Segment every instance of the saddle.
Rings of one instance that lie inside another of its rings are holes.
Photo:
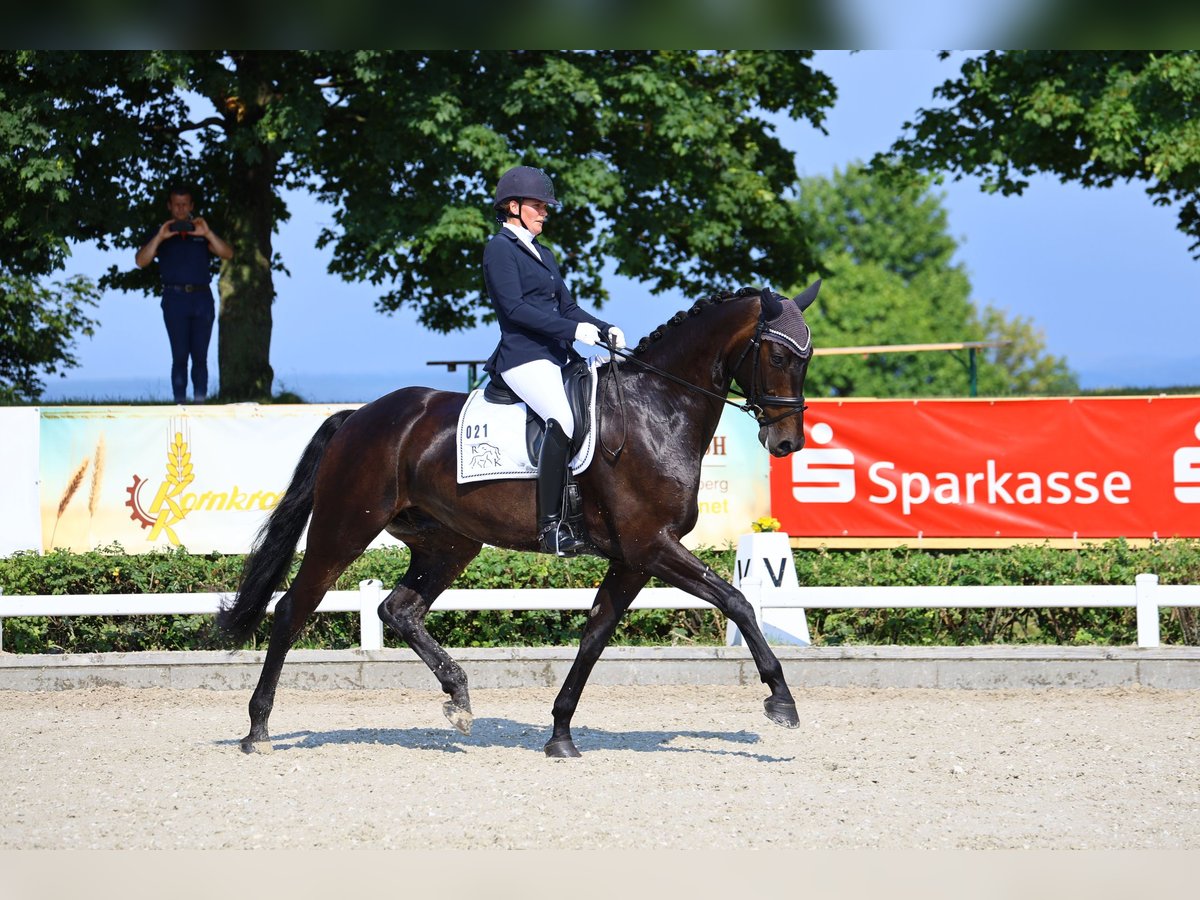
[[[590,374],[587,361],[579,358],[563,368],[563,383],[573,420],[574,432],[570,446],[571,454],[577,453],[591,427],[590,392]],[[535,467],[538,462],[545,431],[545,421],[530,408],[526,418],[526,445],[530,462]],[[491,403],[506,405],[524,402],[505,382],[498,372],[492,375],[484,390],[484,398]]]

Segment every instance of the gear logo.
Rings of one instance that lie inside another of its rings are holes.
[[[139,475],[133,474],[133,484],[125,489],[130,498],[124,504],[132,510],[130,516],[131,520],[138,523],[142,529],[150,528],[155,524],[156,518],[149,515],[141,505],[140,494],[142,486],[146,484],[146,479],[142,479]]]
[[[164,479],[148,509],[144,507],[141,495],[142,487],[148,482],[137,474],[133,474],[133,483],[125,489],[129,497],[125,504],[131,510],[130,519],[138,523],[140,528],[151,530],[146,540],[153,541],[165,536],[174,546],[180,546],[180,542],[173,528],[186,518],[189,508],[181,504],[180,497],[194,479],[189,446],[183,432],[176,430],[168,449]]]

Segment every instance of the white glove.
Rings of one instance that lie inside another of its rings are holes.
[[[585,344],[594,346],[600,342],[600,333],[598,328],[593,324],[586,322],[582,322],[577,325],[574,339]]]
[[[611,326],[608,331],[608,335],[613,346],[617,349],[625,349],[627,345],[623,332],[617,326]]]

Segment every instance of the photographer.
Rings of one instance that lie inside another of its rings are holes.
[[[172,355],[171,381],[175,403],[186,403],[187,368],[190,355],[192,369],[193,401],[201,404],[207,397],[207,353],[215,317],[215,303],[210,287],[209,253],[225,260],[233,257],[233,249],[214,232],[202,217],[192,217],[194,206],[190,188],[175,185],[169,192],[167,205],[171,216],[137,252],[135,259],[139,268],[146,268],[157,256],[163,290],[162,309]]]

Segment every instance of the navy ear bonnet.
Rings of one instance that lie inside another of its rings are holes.
[[[765,327],[762,334],[763,339],[782,344],[802,358],[810,358],[812,351],[811,335],[802,311],[815,300],[820,284],[819,280],[796,297],[794,302],[765,288],[762,294],[762,304],[765,321]]]

